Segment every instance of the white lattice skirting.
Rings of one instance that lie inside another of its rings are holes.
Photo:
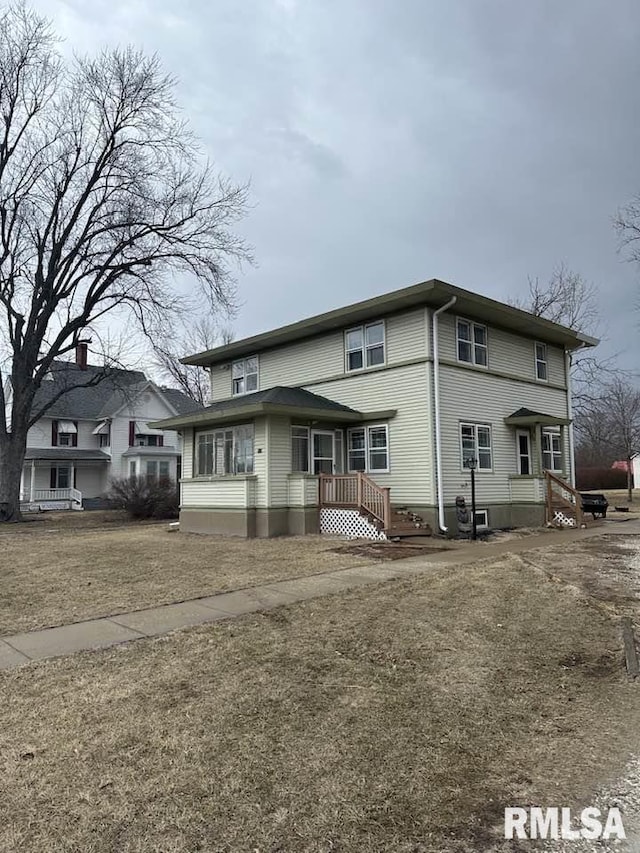
[[[320,512],[320,532],[337,534],[352,538],[365,538],[375,540],[387,540],[386,534],[354,510],[322,508]]]
[[[567,516],[562,510],[556,510],[553,517],[554,523],[564,527],[572,527],[576,526],[576,521],[573,517]]]

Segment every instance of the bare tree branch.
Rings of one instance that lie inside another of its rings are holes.
[[[193,353],[211,349],[219,345],[230,343],[234,336],[228,327],[219,327],[210,316],[205,316],[192,325],[184,327],[180,330],[173,329],[153,344],[154,363],[164,381],[177,388],[199,404],[205,406],[210,403],[210,375],[203,367],[181,364],[180,359],[186,353]]]
[[[247,247],[231,230],[246,209],[247,189],[215,174],[181,116],[174,100],[174,81],[162,71],[159,61],[131,48],[106,50],[97,55],[64,63],[56,51],[55,38],[47,21],[18,1],[0,13],[0,331],[5,338],[12,386],[10,424],[0,420],[0,520],[16,518],[20,471],[37,391],[57,360],[103,317],[128,311],[147,335],[198,305],[200,311],[234,313],[235,289],[230,266],[251,259]],[[192,280],[197,287],[191,294],[177,293],[173,282],[180,277]]]

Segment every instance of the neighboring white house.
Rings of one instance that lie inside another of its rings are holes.
[[[549,487],[570,510],[571,494],[557,480],[573,481],[569,353],[598,341],[513,307],[434,279],[184,359],[210,370],[212,403],[206,410],[152,423],[155,428],[183,430],[184,448],[181,493],[181,530],[264,536],[330,530],[364,533],[367,521],[379,532],[399,521],[393,507],[418,515],[434,529],[455,528],[455,497],[470,499],[469,459],[476,465],[478,522],[495,528],[545,522],[545,497]]]
[[[28,433],[27,448],[21,482],[21,499],[24,504],[52,508],[78,508],[96,505],[106,492],[111,478],[139,475],[178,479],[180,475],[181,441],[178,431],[150,428],[149,421],[178,416],[203,408],[179,391],[160,387],[148,380],[142,372],[109,368],[107,376],[94,385],[73,388],[60,397]],[[35,401],[35,406],[53,398],[64,388],[90,382],[104,374],[105,369],[86,364],[86,344],[79,344],[75,362],[55,362],[48,378],[43,383]]]

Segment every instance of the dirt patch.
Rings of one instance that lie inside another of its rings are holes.
[[[329,549],[332,553],[355,555],[365,557],[373,561],[397,560],[451,550],[449,546],[441,544],[400,544],[380,542],[359,542]]]
[[[604,535],[575,542],[570,545],[549,547],[521,556],[522,560],[538,567],[557,579],[569,584],[593,600],[608,606],[612,614],[640,617],[640,553],[638,537],[617,535]]]

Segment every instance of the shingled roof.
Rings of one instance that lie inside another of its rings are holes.
[[[96,420],[111,416],[128,401],[134,399],[149,382],[142,371],[102,367],[90,365],[83,369],[75,363],[58,361],[53,364],[48,378],[44,380],[33,403],[35,412],[49,400],[53,399],[62,389],[69,388],[45,413],[47,417],[86,420]],[[177,389],[159,388],[161,393],[172,407],[180,414],[187,414],[203,408]],[[86,387],[72,387],[79,383],[87,383],[92,381],[97,383]]]
[[[150,423],[152,428],[171,429],[189,426],[203,425],[235,420],[239,417],[251,418],[266,414],[287,415],[341,422],[357,422],[374,417],[394,417],[395,410],[365,414],[338,402],[298,387],[276,386],[265,390],[216,401],[209,406],[196,412]]]

